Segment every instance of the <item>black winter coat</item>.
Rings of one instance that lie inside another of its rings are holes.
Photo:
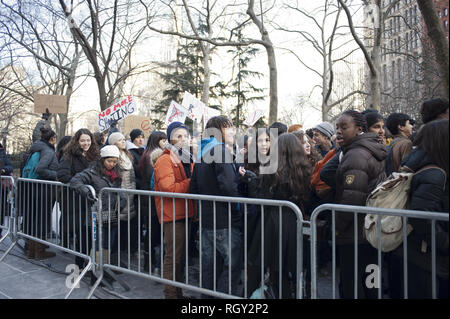
[[[386,179],[384,161],[387,155],[387,150],[376,133],[366,133],[357,136],[346,146],[342,148],[343,156],[336,173],[336,203],[346,205],[365,206],[367,198],[371,191],[381,182]],[[338,244],[354,244],[354,215],[350,213],[344,212],[336,215],[336,239]],[[367,243],[363,234],[364,214],[358,214],[358,243],[361,244]]]
[[[226,160],[232,159],[232,155],[226,148],[224,144],[218,144],[205,152],[205,156],[213,161],[205,161],[202,155],[201,161],[195,164],[190,183],[190,193],[195,194],[235,197],[239,196],[237,185],[237,172],[234,163],[226,162]],[[228,229],[228,203],[220,202],[216,202],[216,229]],[[201,214],[202,226],[208,229],[213,229],[213,202],[209,201],[201,201],[202,211],[198,213]],[[241,216],[238,211],[237,206],[233,204],[231,207],[231,227],[241,228]],[[218,161],[212,160],[216,152],[222,152],[222,161]],[[202,139],[202,150],[207,144]]]
[[[39,162],[35,170],[38,175],[39,175],[41,180],[56,181],[57,177],[58,160],[57,160],[55,151],[55,147],[51,144],[41,139],[33,143],[28,153],[30,155],[36,152],[40,152]]]
[[[70,181],[70,186],[80,193],[85,195],[84,186],[91,185],[94,189],[98,198],[100,191],[104,188],[121,188],[121,181],[120,177],[115,180],[114,183],[111,182],[109,176],[105,175],[101,176],[97,169],[96,165],[95,165],[75,175]],[[101,212],[108,212],[109,206],[112,211],[116,209],[117,196],[116,194],[108,196],[109,193],[103,193],[102,200],[102,207]],[[122,210],[126,206],[127,202],[124,196],[120,194],[120,205]],[[117,218],[116,220],[113,222],[117,222]]]
[[[435,212],[441,212],[448,215],[449,211],[448,181],[445,172],[438,168],[428,168],[416,174],[411,181],[410,198],[410,209],[415,210]],[[408,237],[408,261],[422,268],[431,272],[431,222],[426,220],[418,219],[409,219],[408,221],[414,229]],[[437,273],[441,277],[448,278],[449,256],[449,240],[448,223],[439,221],[436,224]],[[411,154],[403,160],[402,166],[414,172],[416,172],[428,165],[435,165],[429,155],[422,148],[418,148],[413,150]],[[399,255],[403,255],[403,245],[396,250]]]
[[[264,217],[260,210],[258,213],[259,217],[255,224],[255,232],[248,249],[248,263],[254,266],[261,266],[261,253],[262,235],[261,218],[264,218],[264,264],[272,270],[279,271],[279,259],[280,251],[279,247],[280,241],[280,211],[278,207],[270,206],[264,206]],[[281,244],[281,252],[282,270],[286,272],[296,273],[297,260],[297,216],[292,209],[283,206],[281,216],[282,229]],[[247,171],[244,177],[248,183],[250,197],[257,198],[292,201],[292,193],[288,184],[284,182],[271,191],[266,183],[260,184],[260,178],[252,172]],[[301,209],[303,203],[294,203]],[[280,180],[286,180],[281,177]]]
[[[144,189],[145,185],[141,185],[142,179],[141,175],[140,177],[139,165],[142,156],[145,150],[144,148],[139,147],[139,148],[132,143],[128,144],[128,150],[132,156],[133,158],[133,167],[135,172],[136,182],[136,189]]]
[[[65,154],[62,158],[58,166],[57,173],[57,180],[65,184],[69,183],[73,176],[81,172],[90,166],[91,162],[88,161],[82,154],[81,148],[74,154]]]

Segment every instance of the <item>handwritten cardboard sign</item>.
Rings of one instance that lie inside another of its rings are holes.
[[[98,114],[98,121],[99,131],[102,132],[106,130],[111,126],[111,122],[115,121],[119,121],[126,118],[132,114],[136,111],[136,106],[134,100],[132,96],[128,96],[128,97],[112,105],[107,109],[103,111]]]
[[[127,135],[128,134],[134,129],[139,129],[143,131],[145,138],[148,138],[151,132],[151,125],[150,120],[148,117],[139,115],[129,115],[124,121],[124,131]]]
[[[61,113],[67,113],[67,97],[62,95],[50,95],[38,94],[34,94],[34,109],[35,113],[45,113],[47,107],[49,110],[49,112],[54,114]]]

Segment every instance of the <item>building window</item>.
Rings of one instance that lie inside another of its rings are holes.
[[[448,8],[445,8],[444,11],[444,16],[448,16]]]
[[[438,14],[439,18],[442,18],[442,12],[440,11],[438,11]]]
[[[444,29],[448,29],[448,20],[445,20],[444,23]]]

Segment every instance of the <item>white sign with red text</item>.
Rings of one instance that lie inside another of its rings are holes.
[[[98,121],[99,131],[102,132],[108,129],[113,121],[118,121],[124,119],[136,111],[136,107],[133,96],[129,96],[118,102],[112,105],[105,110],[99,113],[98,117]]]

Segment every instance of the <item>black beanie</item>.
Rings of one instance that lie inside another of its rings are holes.
[[[142,130],[138,129],[134,129],[130,132],[130,137],[132,143],[138,136],[144,136],[144,134]]]

